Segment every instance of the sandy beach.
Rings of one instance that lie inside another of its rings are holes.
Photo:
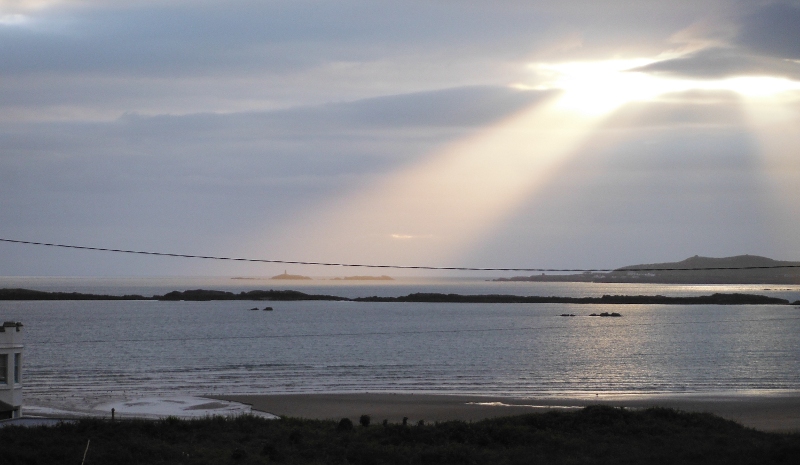
[[[400,422],[405,416],[412,424],[420,420],[431,421],[462,420],[472,421],[501,416],[515,415],[552,410],[575,409],[589,405],[602,404],[629,408],[666,407],[693,412],[709,412],[759,430],[766,431],[795,432],[800,430],[800,393],[748,394],[665,394],[643,395],[602,395],[529,398],[467,395],[400,394],[383,393],[355,393],[347,394],[236,395],[219,397],[219,399],[249,404],[255,410],[277,415],[317,419],[337,419],[348,417],[355,420],[362,414],[370,415],[374,423],[386,419],[392,422]]]

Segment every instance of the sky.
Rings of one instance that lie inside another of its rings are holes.
[[[529,1],[514,0],[226,1],[0,0],[0,238],[97,247],[262,259],[390,265],[525,268],[611,268],[633,264],[676,261],[695,255],[719,257],[753,253],[787,261],[800,259],[800,1],[691,0]],[[120,276],[199,275],[269,276],[284,271],[310,275],[386,274],[385,270],[235,263],[136,256],[0,243],[0,276]]]

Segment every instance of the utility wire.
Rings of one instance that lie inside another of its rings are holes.
[[[421,266],[392,265],[382,264],[360,264],[288,260],[262,259],[184,254],[95,247],[6,239],[0,237],[0,242],[86,250],[155,256],[204,259],[212,260],[281,264],[308,265],[342,267],[356,267],[367,268],[460,271],[516,271],[539,272],[594,272],[633,271],[700,271],[733,270],[783,269],[794,268],[800,268],[800,265],[781,265],[759,266],[725,267],[677,268],[633,268],[611,269],[567,269],[545,268],[507,268],[473,267]]]
[[[251,339],[317,338],[322,337],[383,336],[416,335],[458,333],[472,333],[544,330],[572,328],[572,325],[551,325],[549,326],[498,328],[454,329],[430,330],[384,331],[344,333],[311,333],[240,336],[199,337],[148,339],[102,339],[78,341],[55,341],[29,342],[31,344],[56,345],[99,343],[139,342],[174,342]],[[693,324],[731,323],[779,321],[800,320],[800,317],[786,317],[782,318],[736,319],[674,322],[616,324],[612,327],[630,327],[663,326]]]

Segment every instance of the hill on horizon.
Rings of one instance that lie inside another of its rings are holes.
[[[761,256],[744,254],[735,256],[718,258],[710,257],[705,257],[697,255],[677,262],[669,262],[648,264],[632,265],[627,266],[616,269],[615,271],[623,271],[633,269],[680,269],[727,268],[766,267],[789,266],[800,266],[800,262],[790,261],[781,261]]]
[[[800,261],[781,261],[754,255],[741,255],[721,258],[705,257],[696,255],[681,261],[634,265],[618,268],[610,272],[588,272],[566,275],[561,274],[551,275],[546,274],[497,279],[496,281],[580,282],[690,284],[800,284]]]

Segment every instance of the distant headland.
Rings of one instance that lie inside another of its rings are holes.
[[[615,283],[699,284],[800,284],[800,262],[782,261],[754,255],[740,255],[731,257],[717,258],[696,256],[677,262],[632,265],[619,268],[609,272],[586,272],[578,274],[545,274],[494,279],[493,281],[574,282]]]
[[[334,280],[360,281],[370,280],[379,281],[389,281],[394,280],[391,276],[382,275],[380,276],[354,276],[336,277],[331,279]]]
[[[271,277],[249,277],[241,276],[233,277],[230,279],[239,280],[251,280],[255,281],[270,280],[310,280],[314,278],[302,275],[296,275],[285,273]],[[357,275],[355,276],[334,277],[329,280],[338,281],[392,281],[395,279],[386,275],[377,276],[361,275]]]

